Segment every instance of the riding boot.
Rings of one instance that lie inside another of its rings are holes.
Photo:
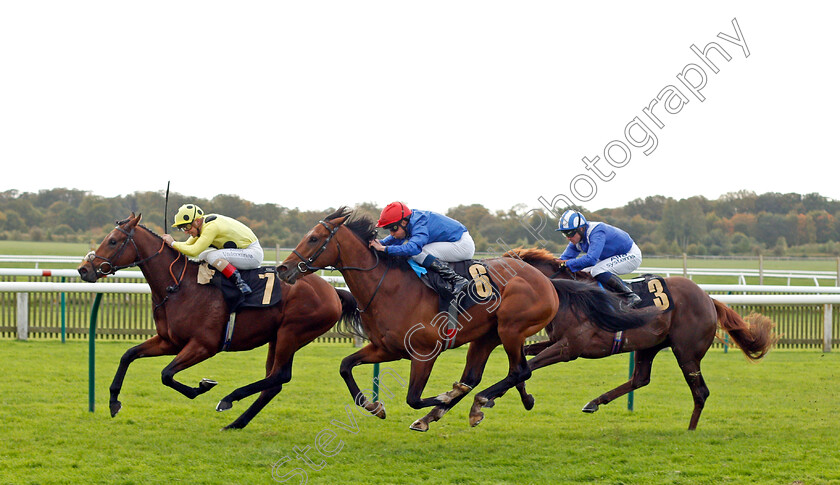
[[[252,293],[252,291],[248,284],[241,278],[240,272],[236,269],[234,269],[232,274],[229,278],[238,288],[243,295],[248,295]]]
[[[469,285],[469,281],[465,278],[454,271],[447,263],[436,258],[434,258],[429,261],[425,261],[423,266],[439,274],[445,281],[451,285],[453,295],[457,295]]]
[[[601,282],[605,287],[611,291],[623,297],[626,301],[629,308],[633,308],[641,302],[641,298],[634,292],[632,290],[628,284],[618,276],[612,273],[607,280]]]
[[[244,296],[252,293],[252,291],[248,284],[244,282],[238,269],[227,261],[223,259],[217,259],[212,265],[234,284]]]

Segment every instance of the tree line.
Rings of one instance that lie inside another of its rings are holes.
[[[589,220],[606,222],[625,229],[647,255],[719,255],[840,256],[840,202],[815,193],[805,194],[768,192],[759,195],[750,191],[743,190],[726,194],[714,200],[699,196],[679,200],[658,195],[635,199],[621,207],[592,211],[577,206]],[[169,196],[168,215],[164,215],[165,196],[163,192],[136,192],[129,195],[107,198],[82,190],[59,188],[32,193],[9,190],[0,193],[0,239],[21,241],[98,242],[114,227],[115,221],[126,218],[132,211],[143,214],[143,224],[161,235],[170,224],[174,213],[182,203],[194,202],[210,213],[220,213],[236,218],[250,226],[259,237],[264,247],[294,247],[315,222],[335,208],[325,208],[321,211],[306,211],[273,204],[256,204],[234,195],[220,195],[207,199],[175,193]],[[566,242],[555,230],[557,221],[556,215],[544,209],[535,209],[519,204],[506,211],[490,211],[479,203],[452,207],[445,213],[466,225],[475,239],[477,250],[494,252],[509,247],[541,245],[554,252],[561,252]],[[376,218],[382,208],[370,203],[359,203],[356,210]]]

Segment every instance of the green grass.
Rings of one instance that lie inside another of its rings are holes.
[[[253,400],[236,403],[230,412],[215,413],[214,404],[232,389],[261,377],[265,349],[221,355],[177,375],[180,381],[194,385],[202,376],[219,380],[219,387],[191,401],[160,383],[160,372],[170,357],[137,360],[129,370],[122,392],[123,411],[113,420],[107,412],[107,390],[120,356],[131,344],[99,341],[96,356],[96,412],[87,411],[87,343],[0,341],[2,445],[0,449],[0,483],[272,483],[272,465],[287,456],[292,460],[277,468],[277,477],[299,468],[306,471],[309,483],[548,483],[663,484],[733,483],[824,484],[840,482],[837,428],[840,397],[840,354],[809,351],[773,351],[760,364],[747,363],[740,352],[712,350],[703,361],[703,373],[712,392],[696,432],[686,431],[692,406],[689,391],[670,352],[663,352],[655,361],[651,385],[635,393],[635,412],[627,411],[624,397],[589,416],[578,411],[583,404],[626,379],[629,361],[626,354],[605,359],[558,364],[536,372],[527,385],[538,401],[534,410],[525,412],[515,393],[500,399],[478,428],[467,426],[469,397],[424,434],[408,430],[408,424],[425,413],[405,405],[405,389],[386,379],[393,396],[383,395],[389,417],[385,421],[355,413],[355,434],[335,423],[352,423],[346,411],[351,399],[337,371],[340,359],[355,350],[348,345],[316,344],[304,348],[295,359],[294,377],[279,396],[243,431],[219,431]],[[446,352],[438,361],[424,396],[447,391],[460,374],[466,350],[461,348]],[[501,378],[506,373],[506,358],[498,351],[491,357],[481,389]],[[315,439],[326,440],[333,432],[335,439],[323,448],[336,450],[335,456],[323,457],[315,449]],[[314,471],[295,457],[295,451],[309,446],[308,455],[321,469]],[[354,372],[362,387],[370,387],[371,366],[361,366]],[[408,362],[384,364],[408,380]],[[300,475],[290,475],[289,483],[299,483]]]

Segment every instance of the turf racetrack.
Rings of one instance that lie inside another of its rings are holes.
[[[191,401],[160,383],[160,372],[170,357],[139,359],[129,369],[121,397],[123,409],[113,420],[108,414],[108,387],[127,342],[97,343],[96,412],[88,412],[87,343],[23,342],[0,340],[0,400],[0,483],[222,483],[343,483],[374,484],[435,483],[577,483],[640,484],[754,483],[803,484],[840,483],[840,350],[826,355],[816,351],[772,351],[760,364],[750,364],[739,351],[712,349],[703,361],[703,372],[711,393],[696,432],[686,431],[692,407],[689,391],[670,352],[662,351],[654,362],[651,384],[635,393],[635,412],[628,411],[624,397],[590,415],[578,411],[586,402],[627,379],[628,354],[592,361],[581,360],[538,370],[527,384],[537,401],[534,410],[524,411],[515,392],[500,398],[477,428],[468,427],[469,396],[426,433],[410,432],[408,425],[426,412],[412,409],[404,402],[405,390],[395,379],[382,379],[393,394],[382,393],[388,415],[384,422],[355,410],[338,371],[339,360],[355,350],[346,344],[314,344],[303,349],[295,360],[292,382],[243,431],[220,431],[252,402],[250,397],[223,414],[213,410],[217,401],[234,388],[262,377],[266,350],[221,355],[177,375],[178,380],[194,386],[203,376],[219,381],[217,388]],[[424,397],[447,391],[462,372],[466,348],[458,348],[439,357]],[[503,353],[496,351],[489,362],[481,388],[503,378],[507,365]],[[362,366],[354,372],[362,388],[370,388],[372,366]],[[408,380],[408,362],[382,364]]]

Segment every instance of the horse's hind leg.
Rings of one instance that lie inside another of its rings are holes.
[[[650,381],[650,377],[652,362],[658,352],[662,347],[658,346],[652,348],[635,351],[634,370],[632,378],[625,383],[605,393],[588,403],[583,407],[582,411],[586,413],[593,413],[598,410],[599,406],[610,402],[636,389],[646,386]]]
[[[292,367],[294,354],[299,347],[293,339],[281,337],[277,339],[283,342],[282,347],[276,351],[276,345],[270,345],[266,365],[267,370],[265,378],[236,389],[222,399],[216,406],[216,410],[221,412],[231,408],[233,402],[243,399],[258,392],[262,393],[255,402],[235,421],[227,428],[240,428],[245,426],[274,396],[282,390],[282,385],[289,382],[292,377]],[[235,426],[238,422],[242,426]]]
[[[189,387],[175,380],[174,375],[181,371],[205,360],[213,356],[217,352],[211,351],[201,344],[194,340],[190,340],[187,344],[177,355],[173,361],[162,370],[161,375],[163,384],[174,389],[190,399],[192,399],[208,391],[218,383],[205,379],[202,380],[197,387]]]
[[[688,429],[695,430],[707,399],[710,392],[702,376],[700,368],[700,361],[705,354],[705,350],[698,356],[696,353],[680,351],[674,348],[674,353],[687,383],[691,390],[694,403],[694,407]],[[692,355],[684,355],[689,353]]]
[[[262,409],[266,405],[283,389],[281,384],[274,388],[263,390],[260,395],[248,409],[234,421],[222,429],[243,429]],[[268,378],[274,366],[275,356],[276,342],[273,341],[268,343],[268,349],[265,367],[265,373]],[[292,358],[281,368],[281,373],[285,379],[283,383],[291,381]],[[221,411],[225,409],[219,409],[221,403],[217,406],[217,410]]]
[[[509,373],[505,378],[476,395],[470,411],[470,426],[476,426],[484,419],[484,414],[480,409],[493,399],[502,395],[509,389],[526,380],[530,377],[531,373],[524,354],[523,344],[524,338],[515,339],[505,342],[506,339],[503,338],[504,347],[509,359]]]
[[[461,400],[476,386],[480,383],[489,356],[493,349],[500,343],[496,334],[489,334],[484,337],[471,343],[468,350],[466,361],[466,365],[459,382],[454,383],[452,390],[437,396],[438,401],[444,401],[443,404],[438,405],[425,416],[417,420],[409,428],[418,431],[427,431],[430,423],[438,420]]]
[[[126,351],[121,358],[118,368],[110,387],[110,400],[109,405],[111,416],[114,417],[121,410],[121,403],[118,399],[128,367],[135,360],[139,358],[151,357],[165,355],[172,355],[176,353],[176,348],[169,342],[164,340],[157,335],[144,342]]]

